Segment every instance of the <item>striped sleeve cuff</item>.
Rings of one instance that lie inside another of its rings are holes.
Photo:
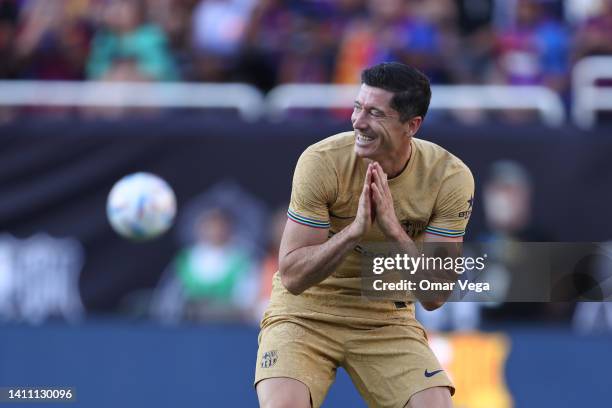
[[[317,220],[310,218],[304,217],[294,212],[290,209],[288,209],[287,214],[288,218],[293,221],[297,223],[311,227],[318,228],[329,228],[331,223],[324,221]]]
[[[441,228],[433,226],[428,226],[425,228],[425,232],[436,235],[448,237],[460,237],[465,235],[465,230],[457,230]]]

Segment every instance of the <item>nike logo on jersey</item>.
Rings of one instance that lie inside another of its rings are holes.
[[[424,376],[428,378],[433,376],[443,371],[444,370],[437,370],[430,372],[429,373],[427,369],[425,369]]]

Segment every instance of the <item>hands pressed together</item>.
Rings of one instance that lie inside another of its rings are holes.
[[[399,239],[404,233],[395,213],[392,195],[388,183],[387,176],[378,162],[373,162],[368,165],[366,173],[365,181],[359,201],[357,212],[353,227],[357,235],[361,237],[367,233],[374,222],[375,222],[386,237],[393,240]]]

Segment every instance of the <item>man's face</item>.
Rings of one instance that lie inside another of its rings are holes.
[[[400,122],[399,113],[389,106],[393,96],[392,92],[362,84],[359,92],[355,101],[353,113],[351,119],[355,133],[355,152],[359,157],[377,160],[386,157],[393,157],[402,149],[407,149],[412,135],[410,121],[404,123]]]

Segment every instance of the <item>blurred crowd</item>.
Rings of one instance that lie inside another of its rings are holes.
[[[399,60],[420,68],[436,83],[485,83],[544,84],[566,95],[570,68],[575,61],[587,55],[612,53],[612,0],[220,0],[0,0],[0,79],[86,79],[124,81],[239,81],[253,84],[265,91],[280,83],[299,82],[355,83],[363,67],[385,60]]]

